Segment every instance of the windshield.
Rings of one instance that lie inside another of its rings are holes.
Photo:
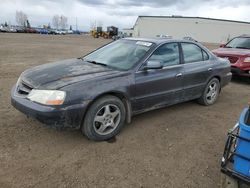
[[[142,59],[149,50],[153,44],[153,43],[141,41],[127,40],[120,40],[111,43],[99,49],[84,57],[84,61],[88,61],[89,62],[108,66],[109,67],[118,69],[123,70],[128,70],[134,66],[138,61]]]
[[[246,49],[250,49],[250,38],[238,37],[236,38],[235,38],[228,43],[225,47],[228,48],[239,48]]]

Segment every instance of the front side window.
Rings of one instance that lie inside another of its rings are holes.
[[[177,43],[168,43],[161,46],[158,49],[157,48],[149,59],[149,61],[152,60],[160,61],[164,67],[174,65],[176,65],[180,63],[179,52],[179,48]]]
[[[126,40],[122,39],[124,40],[119,40],[111,43],[95,51],[84,57],[84,61],[100,63],[101,64],[108,66],[112,68],[116,68],[122,70],[128,70],[134,66],[138,61],[142,59],[149,50],[154,44],[150,42],[142,41],[130,40]]]
[[[203,58],[202,49],[198,46],[194,44],[190,43],[181,43],[183,52],[184,60],[185,63],[189,63],[203,61]]]

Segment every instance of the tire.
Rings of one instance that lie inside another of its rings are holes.
[[[88,110],[83,123],[81,130],[83,134],[85,134],[86,137],[91,140],[100,141],[108,140],[117,135],[121,130],[124,125],[125,122],[126,112],[123,102],[118,98],[114,96],[108,95],[96,100],[90,107]]]
[[[198,103],[203,105],[207,106],[211,105],[215,103],[219,95],[221,88],[219,80],[216,78],[214,78],[210,80],[206,86],[204,92],[203,90],[202,96],[198,99]]]

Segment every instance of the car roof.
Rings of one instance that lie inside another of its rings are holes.
[[[194,43],[194,42],[190,40],[176,39],[159,37],[151,38],[143,38],[137,37],[139,38],[130,37],[128,38],[124,38],[121,40],[128,40],[141,41],[152,42],[150,43],[160,44],[168,42],[187,42]]]
[[[250,38],[250,35],[248,34],[244,34],[239,36],[238,37],[246,38]],[[236,38],[237,38],[237,37],[236,37]]]

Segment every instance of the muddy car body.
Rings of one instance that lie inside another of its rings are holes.
[[[224,59],[218,58],[200,44],[189,41],[168,39],[153,39],[129,38],[119,40],[106,45],[83,57],[38,66],[27,70],[22,73],[16,84],[12,89],[11,96],[13,106],[25,114],[35,118],[44,123],[59,127],[67,127],[81,129],[88,138],[95,140],[106,140],[118,134],[125,122],[130,122],[133,115],[182,102],[197,99],[204,105],[212,105],[216,100],[222,87],[229,83],[231,78],[230,65],[229,61]],[[127,49],[121,50],[125,45]],[[104,58],[104,54],[110,54]],[[124,54],[125,50],[129,53]]]

